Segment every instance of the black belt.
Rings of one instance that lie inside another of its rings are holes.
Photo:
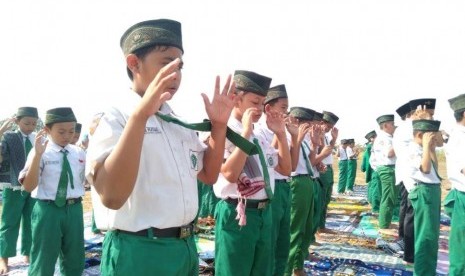
[[[295,178],[300,177],[298,178],[303,177],[308,177],[312,178],[314,177],[309,174],[298,174],[293,176],[291,177],[293,178]]]
[[[74,198],[66,199],[65,204],[66,205],[72,205],[78,203],[82,201],[82,198],[80,197],[78,198]],[[53,203],[56,201],[54,200],[49,200],[37,199],[43,202],[49,203]]]
[[[261,209],[262,209],[266,208],[269,202],[269,200],[268,199],[262,200],[252,200],[248,199],[247,201],[246,199],[246,208]],[[238,199],[234,198],[228,198],[224,199],[224,201],[230,204],[237,205],[238,203]]]
[[[325,166],[328,168],[332,168],[332,166],[333,165],[329,164]]]
[[[193,225],[192,223],[187,225],[179,227],[174,227],[161,229],[157,228],[150,228],[134,232],[122,230],[116,230],[116,231],[121,233],[139,236],[151,237],[158,238],[176,238],[183,239],[189,237],[194,234],[193,233]]]

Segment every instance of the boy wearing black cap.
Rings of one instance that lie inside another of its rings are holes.
[[[376,137],[376,132],[373,130],[365,135],[365,138],[367,141],[362,159],[361,167],[361,171],[365,173],[365,182],[367,183],[368,187],[367,197],[368,201],[372,207],[372,211],[375,212],[373,197],[373,189],[378,187],[374,187],[376,183],[371,184],[373,173],[374,172],[370,164],[370,159],[372,148],[373,143]]]
[[[323,111],[323,120],[324,142],[324,148],[317,154],[322,158],[322,162],[325,166],[326,170],[320,173],[320,180],[322,184],[322,191],[321,202],[322,208],[320,220],[318,224],[319,229],[326,231],[325,228],[327,209],[330,201],[333,188],[334,181],[333,162],[333,157],[332,155],[338,135],[338,130],[335,126],[339,118],[338,116],[333,113],[329,111]]]
[[[379,216],[379,229],[388,229],[390,226],[394,211],[394,206],[396,205],[398,194],[395,184],[395,168],[396,156],[394,151],[392,139],[395,130],[394,119],[394,114],[390,114],[379,116],[376,120],[379,125],[380,130],[373,146],[373,154],[376,161],[377,172],[380,178],[382,191]]]
[[[85,153],[80,147],[70,144],[74,134],[76,119],[71,108],[62,107],[46,111],[45,128],[39,132],[35,139],[34,149],[28,157],[24,168],[19,175],[19,179],[25,190],[31,192],[31,196],[37,199],[32,216],[32,235],[31,262],[28,275],[54,275],[55,266],[58,256],[60,260],[60,270],[62,275],[81,275],[84,268],[83,210],[81,200],[84,193],[84,185]],[[46,133],[49,139],[44,142]]]
[[[441,190],[441,179],[438,174],[438,162],[435,149],[436,148],[435,133],[439,131],[440,122],[438,121],[421,119],[412,121],[414,142],[409,145],[407,168],[411,179],[415,182],[414,187],[409,193],[408,197],[411,201],[414,211],[414,235],[415,239],[414,270],[414,275],[420,275],[425,276],[432,275],[436,275],[436,270],[438,251],[439,230],[440,216]]]
[[[450,265],[449,272],[451,276],[465,275],[465,234],[465,159],[464,155],[465,151],[465,94],[461,94],[453,98],[449,99],[450,106],[454,113],[456,124],[450,133],[449,140],[446,147],[447,169],[448,178],[452,185],[452,189],[447,196],[444,203],[446,213],[451,217],[451,226],[449,240],[449,260]]]
[[[76,144],[79,140],[81,133],[82,128],[82,124],[78,123],[76,123],[75,133],[71,142],[71,144],[76,145]]]
[[[272,215],[272,242],[271,259],[274,264],[272,275],[283,275],[285,270],[289,253],[290,237],[290,175],[282,175],[274,169],[275,179],[275,186],[273,200],[271,201]],[[261,137],[274,147],[276,146],[275,134],[268,127],[266,123],[266,113],[270,113],[274,116],[280,116],[284,118],[288,112],[288,97],[285,85],[281,84],[270,88],[265,99],[264,104],[265,117],[260,120],[257,124],[256,131],[257,135]],[[290,131],[287,135],[288,143],[290,143],[291,137],[296,134]],[[290,125],[287,123],[288,131]]]
[[[215,218],[215,275],[271,275],[273,268],[270,252],[272,242],[271,237],[272,229],[272,212],[269,201],[274,199],[274,169],[282,175],[289,175],[291,171],[291,165],[290,156],[283,117],[268,110],[266,118],[267,126],[276,136],[277,147],[275,148],[262,137],[254,132],[253,124],[258,122],[263,112],[263,104],[272,79],[250,71],[236,70],[234,76],[236,90],[241,93],[229,119],[228,126],[234,131],[255,144],[259,153],[248,157],[244,151],[227,141],[224,152],[224,160],[218,180],[214,185],[215,196],[222,199],[217,203]]]
[[[16,248],[20,225],[21,223],[21,254],[25,257],[25,261],[29,263],[29,257],[31,245],[31,214],[35,203],[35,199],[31,198],[30,193],[23,190],[18,180],[19,172],[23,169],[25,162],[33,143],[36,134],[34,131],[37,125],[38,117],[38,110],[34,107],[19,107],[15,117],[5,122],[0,129],[1,144],[0,159],[0,183],[3,187],[2,200],[3,207],[1,220],[0,233],[0,274],[8,273],[8,258],[16,256]],[[6,131],[11,128],[13,123],[16,123],[19,127],[17,131]]]
[[[198,258],[193,233],[193,222],[198,211],[197,178],[208,185],[216,182],[223,159],[227,122],[235,102],[234,89],[229,77],[221,93],[219,76],[217,78],[212,102],[203,94],[206,113],[211,121],[204,124],[187,124],[178,119],[167,102],[176,94],[181,83],[183,47],[180,22],[168,19],[160,19],[141,22],[132,26],[123,34],[120,44],[125,57],[128,75],[132,82],[131,90],[122,94],[122,103],[107,110],[103,115],[91,139],[87,154],[89,160],[86,175],[92,186],[92,197],[96,223],[99,228],[108,230],[104,242],[101,269],[103,275],[198,275]],[[212,130],[208,144],[201,143],[194,129]]]
[[[347,181],[348,171],[348,161],[347,148],[349,143],[348,139],[341,139],[336,155],[339,159],[338,164],[339,175],[338,182],[338,188],[337,190],[338,194],[343,194],[345,191]]]

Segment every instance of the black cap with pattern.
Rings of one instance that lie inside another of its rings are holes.
[[[394,121],[394,115],[392,114],[387,114],[385,115],[379,116],[376,120],[378,124],[384,123],[385,122]]]
[[[45,124],[59,123],[64,122],[77,122],[76,118],[71,108],[67,107],[61,107],[57,108],[51,109],[46,112]]]
[[[75,132],[77,133],[81,133],[82,128],[82,124],[80,123],[76,123],[75,128]]]
[[[441,122],[436,120],[421,119],[419,120],[413,120],[412,123],[413,130],[428,132],[435,132],[439,131],[439,129]]]
[[[375,130],[373,130],[371,131],[365,135],[365,138],[368,140],[370,140],[370,138],[378,136],[377,135],[377,134]]]
[[[23,117],[27,117],[38,118],[38,112],[37,108],[33,107],[19,107],[16,113],[16,118]]]
[[[335,125],[339,119],[339,117],[333,113],[328,111],[323,111],[323,120],[333,125]]]
[[[139,49],[154,45],[160,45],[176,47],[183,51],[182,42],[181,24],[180,22],[168,19],[159,19],[157,20],[149,20],[138,23],[130,27],[123,35],[120,41],[120,45],[123,51],[124,55],[130,54]]]
[[[313,120],[316,121],[322,121],[323,119],[323,113],[322,113],[315,111],[314,110]]]
[[[302,120],[310,121],[313,120],[314,112],[313,110],[307,108],[301,107],[292,107],[290,110],[290,111],[289,115],[295,118]]]
[[[427,109],[435,109],[435,107],[436,99],[432,98],[421,98],[423,99],[419,99],[411,100],[409,103],[411,112],[412,111],[417,110],[418,106],[424,107],[423,106]]]
[[[408,102],[396,109],[396,113],[402,118],[412,111],[410,106],[410,102]]]
[[[283,98],[288,98],[288,97],[285,85],[283,84],[282,84],[270,88],[267,93],[264,103],[266,104],[271,101],[276,99]]]
[[[452,110],[454,111],[458,111],[465,110],[465,94],[462,94],[448,100],[449,103]]]
[[[272,79],[254,72],[242,70],[236,70],[234,74],[234,81],[236,86],[236,90],[238,91],[251,92],[262,96],[266,96],[271,84]]]

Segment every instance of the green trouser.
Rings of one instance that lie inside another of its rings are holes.
[[[177,275],[181,276],[188,275],[198,275],[198,257],[194,237],[193,235],[184,239],[176,238],[158,238],[153,236],[153,232],[147,231],[148,236],[140,236],[121,232],[117,230],[106,232],[103,246],[101,268],[101,275],[105,276],[128,275]]]
[[[370,191],[369,189],[371,200],[371,202],[370,202],[372,209],[373,212],[379,212],[382,192],[381,187],[381,182],[378,173],[374,170],[372,176],[370,183],[369,182]]]
[[[313,225],[312,226],[313,211],[314,207],[313,204],[314,188],[315,184],[309,176],[296,176],[292,178],[291,185],[291,220],[290,229],[291,233],[289,257],[288,260],[286,275],[292,274],[293,270],[303,270],[304,259],[308,254],[308,249],[311,242]]]
[[[290,241],[290,184],[285,180],[275,180],[275,187],[273,199],[271,203],[272,213],[272,248],[271,252],[272,256],[272,262],[274,259],[274,266],[273,275],[284,275],[289,253]]]
[[[246,225],[241,227],[236,219],[236,204],[231,204],[221,199],[216,206],[215,218],[216,222],[215,229],[215,275],[221,276],[222,275],[271,275],[272,271],[271,258],[271,254],[272,210],[269,205],[262,209],[252,208],[245,208],[246,220]]]
[[[214,215],[215,207],[217,203],[219,200],[214,194],[212,185],[207,185],[203,183],[199,180],[197,180],[198,185],[199,207],[198,217],[201,218],[205,218],[209,216],[213,217]]]
[[[346,189],[350,191],[353,191],[353,188],[355,181],[357,169],[357,159],[351,159],[348,161],[347,176]]]
[[[339,175],[338,182],[338,193],[344,193],[345,191],[347,181],[348,167],[348,160],[343,160],[338,162]]]
[[[449,273],[450,276],[459,276],[465,275],[465,227],[465,192],[462,192],[455,189],[452,189],[447,196],[444,203],[446,213],[451,217],[451,224],[449,240],[449,264],[450,262]]]
[[[395,185],[395,173],[394,166],[380,166],[376,169],[380,179],[382,193],[381,198],[379,216],[379,229],[386,229],[390,226],[394,212],[394,208],[397,203],[398,199],[398,195],[397,188]]]
[[[84,257],[84,241],[83,210],[81,202],[61,207],[57,207],[53,201],[47,201],[37,200],[32,213],[32,243],[30,259],[29,275],[54,275],[56,261],[59,256],[60,271],[62,275],[74,275],[78,276],[82,275],[84,268],[85,261]]]
[[[324,200],[323,193],[323,187],[321,182],[319,178],[315,178],[314,180],[313,178],[314,183],[313,198],[313,202],[314,208],[312,222],[312,229],[311,242],[315,242],[317,240],[316,239],[315,235],[319,228],[319,224],[320,222],[323,209],[323,198]]]
[[[3,208],[1,217],[0,236],[0,257],[7,258],[16,256],[17,241],[19,233],[19,228],[21,224],[21,254],[24,256],[29,256],[32,242],[31,225],[31,216],[34,205],[36,201],[34,198],[31,198],[30,193],[20,190],[14,190],[10,188],[4,188],[2,195],[2,200]]]
[[[414,275],[425,276],[431,275],[435,276],[437,263],[440,220],[441,189],[440,184],[429,184],[419,183],[414,189],[410,191],[408,197],[411,201],[414,211],[414,234],[415,240],[414,247],[415,251],[414,260]]]
[[[325,173],[320,173],[320,180],[323,185],[322,197],[323,201],[322,210],[320,219],[319,224],[319,228],[324,230],[325,226],[327,213],[328,204],[330,203],[333,186],[334,181],[334,177],[333,170],[331,166],[327,166],[327,169]]]

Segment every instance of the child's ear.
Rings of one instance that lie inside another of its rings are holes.
[[[139,60],[137,56],[133,54],[129,54],[126,58],[126,62],[127,66],[131,72],[136,73],[134,72],[138,72],[139,66]]]
[[[269,104],[265,104],[264,107],[265,112],[270,112],[271,110],[271,105]]]

